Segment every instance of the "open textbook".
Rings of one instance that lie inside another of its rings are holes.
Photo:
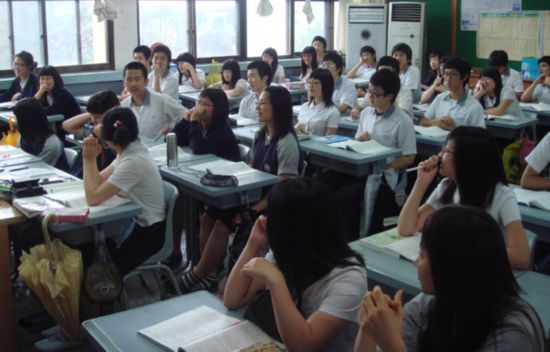
[[[521,188],[517,187],[519,188],[514,188],[514,192],[516,196],[518,203],[533,207],[536,207],[545,210],[550,211],[550,192],[546,191],[534,191]]]
[[[138,331],[142,335],[170,351],[177,351],[181,348],[187,352],[237,351],[246,350],[251,346],[266,345],[271,345],[272,349],[260,349],[264,351],[283,351],[268,335],[252,323],[227,316],[207,306],[201,306],[188,312],[181,314],[157,324]]]
[[[446,137],[449,133],[449,131],[443,129],[437,126],[432,126],[428,127],[416,125],[414,127],[416,133],[423,135],[434,137]]]
[[[520,103],[520,107],[523,108],[529,108],[534,110],[538,112],[540,112],[544,111],[549,112],[550,110],[550,104],[540,102],[538,103]]]
[[[394,257],[401,257],[414,262],[418,257],[420,246],[421,233],[416,233],[409,237],[400,236],[397,230],[397,227],[363,238],[359,242],[360,244]]]
[[[491,120],[500,120],[513,121],[517,121],[518,119],[518,117],[511,115],[508,114],[500,115],[487,114],[486,117],[486,119]]]
[[[363,154],[374,154],[386,152],[392,149],[384,146],[373,140],[365,141],[363,142],[355,140],[346,140],[348,141],[337,142],[329,144],[330,147],[345,149],[357,152]]]
[[[247,165],[245,162],[233,162],[228,160],[222,159],[218,159],[218,160],[206,162],[198,164],[193,165],[188,168],[203,172],[208,172],[212,174],[219,175],[223,175],[234,176],[241,181],[241,179],[251,175],[256,172],[256,170]]]
[[[57,202],[68,208],[81,208],[79,209],[89,208],[90,214],[122,205],[129,202],[131,200],[115,195],[98,205],[92,206],[88,206],[85,196],[83,188],[75,189],[77,188],[70,188],[72,189],[60,190],[57,192],[47,194],[44,197]]]

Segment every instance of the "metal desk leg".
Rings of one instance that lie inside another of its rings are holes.
[[[9,248],[8,225],[2,224],[0,227],[0,341],[2,341],[2,350],[7,351],[16,351],[16,330],[14,308],[12,294],[12,287],[10,275],[10,257]]]
[[[199,255],[199,230],[200,232],[199,223],[199,213],[200,203],[191,197],[184,195],[184,221],[186,244],[186,261],[183,266],[183,268],[187,268],[187,266],[198,263]]]

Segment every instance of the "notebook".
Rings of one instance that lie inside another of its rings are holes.
[[[436,137],[446,137],[449,133],[449,131],[442,129],[441,128],[437,126],[432,126],[428,127],[416,125],[414,127],[416,133],[427,136]]]
[[[392,149],[384,146],[373,140],[365,141],[363,142],[355,140],[347,140],[347,141],[332,143],[328,145],[331,147],[345,149],[349,150],[363,154],[376,154],[386,152]]]
[[[516,196],[517,200],[519,204],[523,204],[527,206],[539,208],[545,210],[550,211],[550,192],[546,191],[537,191],[529,190],[521,188],[514,188],[514,192]]]
[[[420,246],[420,241],[421,237],[420,232],[408,237],[398,235],[397,227],[395,227],[377,234],[362,238],[359,242],[362,245],[381,252],[393,257],[402,257],[413,262],[417,259]]]

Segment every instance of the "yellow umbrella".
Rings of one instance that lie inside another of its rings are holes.
[[[30,249],[30,254],[21,256],[21,263],[18,268],[19,274],[26,284],[35,292],[47,311],[57,323],[61,325],[69,335],[75,339],[79,339],[80,335],[79,305],[80,289],[83,275],[82,258],[80,251],[67,247],[58,239],[51,240],[48,231],[48,224],[51,220],[56,223],[57,219],[54,214],[49,214],[42,220],[42,229],[45,242]]]

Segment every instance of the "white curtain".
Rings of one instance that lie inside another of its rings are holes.
[[[339,0],[339,12],[338,25],[336,29],[337,46],[337,50],[342,52],[346,52],[346,43],[347,21],[347,4],[383,4],[389,2],[386,0]]]

